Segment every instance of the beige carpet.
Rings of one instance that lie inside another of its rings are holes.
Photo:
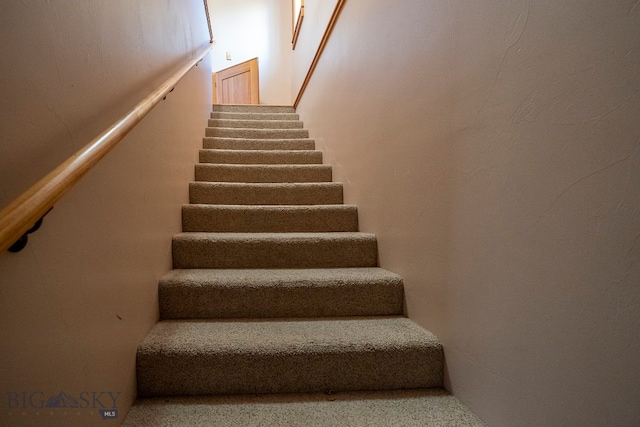
[[[244,106],[214,106],[195,170],[195,181],[189,185],[190,204],[182,207],[183,231],[172,238],[173,269],[159,281],[160,320],[139,346],[137,356],[138,399],[124,422],[126,426],[475,426],[484,425],[456,399],[443,390],[444,348],[435,336],[403,316],[403,279],[379,267],[376,235],[359,232],[356,206],[343,204],[342,183],[332,182],[332,167],[322,164],[322,157],[291,107]]]
[[[161,398],[140,400],[130,413],[123,426],[174,427],[203,427],[207,426],[228,427],[296,426],[305,427],[479,427],[486,425],[455,398],[444,391],[439,390],[403,390],[399,391],[338,393],[333,395],[317,394],[205,397],[187,398]]]

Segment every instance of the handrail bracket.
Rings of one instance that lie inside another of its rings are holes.
[[[50,207],[40,219],[15,242],[8,248],[9,252],[15,253],[19,252],[25,248],[28,242],[28,235],[33,233],[38,230],[41,226],[43,222],[44,217],[54,208]]]

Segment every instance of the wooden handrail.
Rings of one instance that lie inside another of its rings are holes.
[[[211,43],[204,51],[180,69],[118,121],[82,148],[25,192],[3,209],[0,213],[0,252],[4,252],[49,211],[51,207],[101,159],[112,149],[162,100],[193,67],[197,65],[212,48]]]
[[[213,43],[213,35],[211,22],[210,17],[208,4],[207,0],[203,0],[204,4],[205,11],[209,34],[210,36],[210,43]]]
[[[305,78],[293,105],[296,109],[303,95],[317,65],[330,36],[337,21],[341,11],[347,0],[338,0],[324,34],[322,38],[312,62]]]

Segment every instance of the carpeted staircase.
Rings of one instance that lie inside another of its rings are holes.
[[[479,426],[483,423],[443,389],[443,349],[435,336],[403,316],[403,279],[378,267],[376,235],[359,232],[356,206],[343,204],[341,183],[333,183],[331,167],[322,163],[322,157],[291,107],[215,105],[190,189],[190,204],[182,207],[183,232],[173,237],[173,269],[159,283],[160,320],[138,347],[137,362],[138,399],[123,424],[129,426],[394,426]]]

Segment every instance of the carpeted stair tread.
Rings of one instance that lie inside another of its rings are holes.
[[[205,131],[205,137],[212,137],[235,138],[262,139],[290,139],[307,138],[309,134],[307,129],[257,129],[233,128],[207,127]]]
[[[303,129],[303,123],[298,120],[265,120],[261,119],[257,120],[245,119],[208,119],[208,127],[234,128],[249,129]]]
[[[229,112],[252,113],[295,113],[294,107],[290,106],[264,105],[250,105],[214,104],[212,110],[214,112]]]
[[[222,268],[327,268],[377,267],[377,243],[375,235],[366,233],[348,232],[314,233],[199,233],[181,233],[174,235],[172,247],[173,259],[173,267],[177,269]]]
[[[253,183],[276,183],[331,182],[332,178],[332,169],[330,165],[320,165],[314,164],[306,165],[275,165],[271,164],[265,165],[211,164],[203,164],[195,164],[195,180],[207,182],[230,182]]]
[[[307,138],[267,139],[243,138],[203,137],[203,149],[226,149],[249,150],[315,150],[315,140]]]
[[[300,118],[298,114],[294,113],[272,113],[230,112],[213,112],[209,115],[211,119],[233,119],[256,120],[299,120]]]
[[[324,427],[487,427],[484,423],[470,411],[457,399],[443,389],[415,389],[405,390],[303,394],[260,395],[254,396],[200,396],[138,399],[122,425],[126,427],[254,427],[269,426]]]
[[[343,203],[343,187],[341,183],[334,182],[312,183],[229,183],[207,182],[191,182],[189,186],[190,203],[197,204],[261,205],[308,205],[339,204]]]
[[[273,206],[191,204],[182,206],[183,232],[351,232],[358,232],[358,222],[357,209],[355,205],[303,205]]]
[[[227,269],[200,269],[172,270],[160,280],[159,289],[160,319],[220,318],[312,317],[365,316],[401,315],[403,307],[403,282],[398,275],[379,268],[354,268],[350,269]]]
[[[203,149],[199,151],[199,163],[230,164],[322,164],[322,152],[313,150],[241,150],[219,149]]]
[[[442,347],[436,337],[408,319],[400,317],[359,317],[359,318],[244,320],[186,320],[162,321],[155,325],[140,345],[137,352],[138,395],[143,397],[218,394],[245,394],[372,390],[443,387],[443,358]]]

